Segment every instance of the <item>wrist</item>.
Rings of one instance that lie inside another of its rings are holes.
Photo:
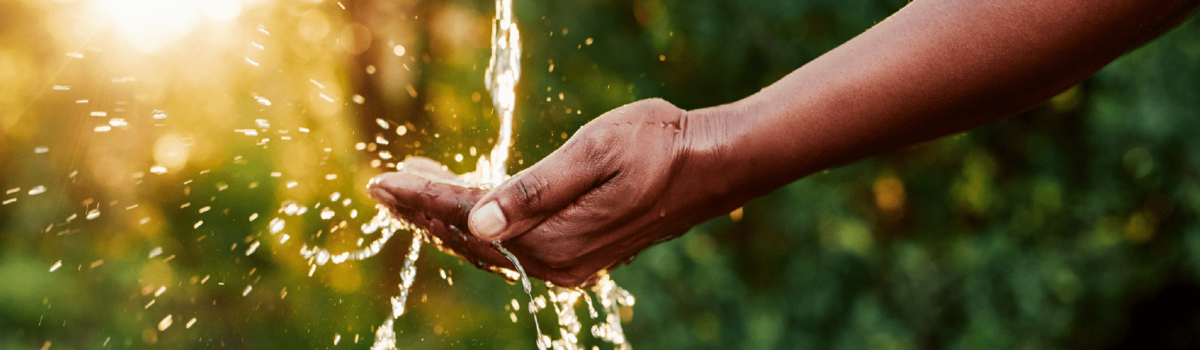
[[[706,197],[713,201],[739,206],[749,199],[770,191],[770,188],[762,188],[755,178],[764,175],[755,173],[766,169],[754,169],[757,161],[754,157],[749,157],[744,140],[748,133],[752,133],[751,128],[753,114],[742,101],[734,103],[688,111],[684,118],[686,127],[682,133],[687,167],[694,176],[706,182],[705,188],[709,190]]]
[[[787,103],[778,103],[779,99],[760,93],[732,103],[689,111],[687,116],[690,148],[693,154],[703,154],[703,158],[709,160],[706,165],[720,188],[731,195],[725,199],[741,203],[828,167],[821,146],[822,135],[814,135],[805,124],[814,118],[796,115],[798,110],[814,111],[816,106],[803,107],[806,99],[796,98]]]

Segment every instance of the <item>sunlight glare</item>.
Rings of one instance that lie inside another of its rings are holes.
[[[214,21],[221,22],[228,22],[237,18],[241,13],[244,7],[243,0],[211,0],[209,1],[203,1],[203,9],[208,18]]]
[[[232,21],[240,15],[244,7],[243,0],[95,0],[91,3],[101,12],[110,17],[117,29],[137,51],[144,53],[152,53],[171,43],[178,41],[197,27],[204,16],[213,21],[222,22]]]
[[[177,171],[186,165],[189,157],[189,151],[187,142],[180,137],[174,134],[169,134],[163,136],[157,140],[153,148],[153,153],[155,162],[160,165],[173,171]]]

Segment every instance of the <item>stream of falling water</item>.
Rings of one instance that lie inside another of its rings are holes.
[[[516,85],[520,79],[520,63],[521,49],[520,34],[513,16],[512,0],[497,0],[492,36],[492,54],[485,75],[485,83],[500,121],[498,139],[489,156],[480,156],[475,171],[460,176],[468,184],[484,187],[496,186],[508,178],[506,165],[511,141]],[[422,243],[429,239],[426,232],[400,219],[392,218],[386,208],[377,205],[377,214],[371,221],[361,227],[362,232],[369,235],[379,230],[380,236],[365,248],[355,251],[333,254],[321,247],[302,247],[301,254],[309,261],[311,277],[316,267],[330,262],[337,264],[350,260],[362,260],[376,255],[397,230],[413,231],[413,237],[400,274],[399,294],[391,299],[392,312],[377,330],[372,350],[396,349],[395,320],[406,312],[405,304],[416,274],[415,262],[419,257]],[[529,278],[517,258],[496,241],[493,246],[508,258],[516,267],[524,291],[530,299],[527,309],[534,321],[537,333],[536,344],[539,349],[574,350],[581,348],[578,335],[583,326],[573,309],[581,296],[587,304],[591,318],[596,319],[598,314],[586,290],[555,287],[547,282],[547,291],[558,318],[560,338],[553,340],[542,332],[536,313],[546,306],[542,296],[535,298]],[[623,350],[631,349],[621,326],[620,307],[634,305],[634,297],[611,280],[606,273],[591,289],[597,296],[605,313],[605,319],[592,326],[591,332],[594,337],[608,342]],[[272,221],[270,232],[275,233],[282,229],[283,221]],[[284,213],[290,213],[285,202]]]
[[[510,280],[519,280],[529,301],[527,309],[535,322],[538,349],[580,349],[579,335],[583,327],[575,311],[578,300],[583,299],[591,318],[598,321],[590,328],[593,338],[611,343],[619,349],[630,349],[621,326],[621,308],[634,305],[634,297],[618,286],[604,271],[595,285],[589,289],[564,288],[545,283],[546,295],[535,295],[533,285],[517,258],[497,242],[495,248],[509,258],[518,271],[499,269]],[[460,176],[468,184],[485,188],[493,187],[508,179],[507,166],[512,139],[516,87],[521,75],[521,41],[513,11],[513,0],[495,0],[496,10],[492,26],[492,54],[484,78],[499,122],[499,135],[490,155],[479,157],[475,171]],[[417,272],[416,262],[425,243],[430,243],[431,237],[425,230],[392,216],[386,207],[375,205],[376,215],[358,227],[362,235],[372,239],[368,245],[360,238],[357,250],[334,253],[322,247],[305,244],[299,254],[307,259],[308,275],[313,276],[318,266],[368,259],[378,254],[399,231],[411,232],[412,236],[400,273],[401,280],[396,296],[390,298],[391,312],[374,332],[376,337],[371,349],[396,349],[395,320],[407,312],[406,304]],[[85,127],[98,135],[130,130],[130,122],[136,114],[136,99],[131,105],[125,95],[111,100],[75,99],[74,105],[86,108],[88,118],[105,118],[108,123]],[[73,213],[62,222],[49,224],[42,233],[56,231],[55,236],[69,235],[79,231],[70,226],[77,219],[89,221],[100,218],[100,211],[117,206],[118,200],[95,201],[88,197],[83,203],[85,213]],[[284,231],[289,219],[302,220],[310,208],[293,201],[284,201],[268,225],[269,236],[282,245],[292,238]],[[253,138],[256,145],[266,147],[271,126],[270,119],[254,119],[254,128],[234,129],[236,133]],[[543,333],[537,318],[539,311],[547,307],[547,296],[555,312],[559,327],[558,340]],[[320,201],[310,209],[320,210],[321,220],[329,220],[336,215],[331,207],[335,202],[348,209],[353,201],[334,191],[324,205]],[[20,194],[46,197],[46,185],[33,184],[26,188],[16,187],[7,190],[2,205],[14,204]],[[161,333],[175,323],[189,330],[198,320],[194,317],[184,323],[181,315],[166,314],[156,326]],[[266,50],[262,44],[251,40],[250,50],[241,63],[257,68],[266,63],[258,54]],[[169,289],[167,285],[145,285],[141,295],[150,299],[143,309],[149,309]],[[159,140],[171,140],[169,150],[193,146],[194,138],[169,135]],[[298,126],[290,136],[287,129],[276,127],[277,140],[291,140],[294,135],[308,134],[311,130]],[[158,246],[150,250],[148,259],[157,259],[164,264],[176,257]],[[152,110],[150,120],[154,127],[165,126],[169,116],[162,110]],[[72,60],[84,60],[83,48],[99,55],[103,50],[82,45],[66,56]],[[246,236],[245,257],[254,254],[263,242]],[[161,175],[178,168],[155,164],[148,169],[150,174]],[[266,27],[259,23],[253,38],[260,41],[272,36]],[[273,106],[269,98],[254,93],[254,103],[263,108]],[[49,266],[49,274],[72,265],[59,259]],[[112,78],[112,84],[125,84],[137,81],[132,75]],[[104,264],[104,258],[85,264],[75,264],[79,272],[84,265],[94,269]],[[147,176],[143,169],[130,175],[139,185]],[[212,276],[193,276],[191,284],[205,284]],[[244,298],[255,289],[256,278],[240,292]],[[53,85],[52,90],[65,93],[73,91],[66,85]],[[318,96],[329,103],[342,102],[322,92]],[[360,143],[357,149],[375,151],[377,145]],[[189,195],[193,179],[183,181],[185,197]],[[344,221],[330,229],[330,233],[347,228],[348,223]],[[37,146],[33,154],[48,154],[49,147]],[[157,341],[157,333],[153,333],[153,341],[143,332],[144,341],[151,345]],[[153,220],[149,214],[137,221],[139,225],[145,225]],[[393,158],[389,151],[379,151],[380,159],[387,160]],[[73,184],[79,171],[73,169],[67,177]],[[219,181],[216,186],[218,192],[229,188],[228,184]],[[391,124],[378,118],[377,122],[385,131]],[[206,206],[198,209],[197,214],[204,214],[214,208]],[[318,89],[326,89],[320,81],[309,79]],[[138,209],[138,203],[125,206],[125,212]],[[205,222],[199,219],[191,226],[198,230]],[[353,95],[352,101],[362,104],[363,96]],[[351,209],[350,219],[358,218],[358,210]],[[378,145],[389,144],[380,136],[376,136]],[[233,159],[235,164],[246,161],[239,155]],[[192,201],[181,204],[179,209],[190,208]],[[397,133],[404,136],[405,128],[397,126]],[[327,174],[326,180],[336,179],[338,174]],[[296,187],[297,181],[286,183],[287,188]],[[260,213],[253,213],[248,220],[255,221]],[[341,334],[335,334],[334,345],[341,339]],[[271,177],[280,178],[280,172],[271,172]],[[258,181],[248,185],[251,190],[259,185]],[[210,235],[202,234],[195,241],[200,241]],[[284,287],[280,299],[288,295]],[[209,174],[207,168],[197,175]],[[598,309],[592,295],[598,299]]]
[[[492,185],[500,184],[507,176],[506,166],[511,139],[516,85],[520,78],[520,63],[521,47],[519,30],[513,20],[512,0],[496,0],[496,15],[493,21],[492,54],[485,76],[485,85],[491,96],[494,108],[500,120],[498,139],[491,153],[490,163],[486,157],[480,157],[476,172],[480,175],[480,182]]]

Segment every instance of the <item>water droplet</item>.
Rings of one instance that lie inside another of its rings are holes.
[[[160,331],[164,331],[171,326],[173,322],[172,319],[172,315],[167,315],[158,325],[158,330]]]
[[[274,218],[269,224],[270,233],[275,234],[283,230],[285,226],[286,222],[279,218]]]

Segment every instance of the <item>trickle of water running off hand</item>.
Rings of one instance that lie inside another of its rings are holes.
[[[497,250],[506,256],[506,258],[512,262],[520,275],[522,286],[530,301],[528,308],[529,312],[534,320],[537,333],[536,343],[539,349],[544,350],[547,348],[547,342],[548,338],[543,335],[536,314],[539,308],[535,303],[532,294],[532,287],[526,273],[516,257],[501,245],[499,241],[494,241],[493,245]]]

